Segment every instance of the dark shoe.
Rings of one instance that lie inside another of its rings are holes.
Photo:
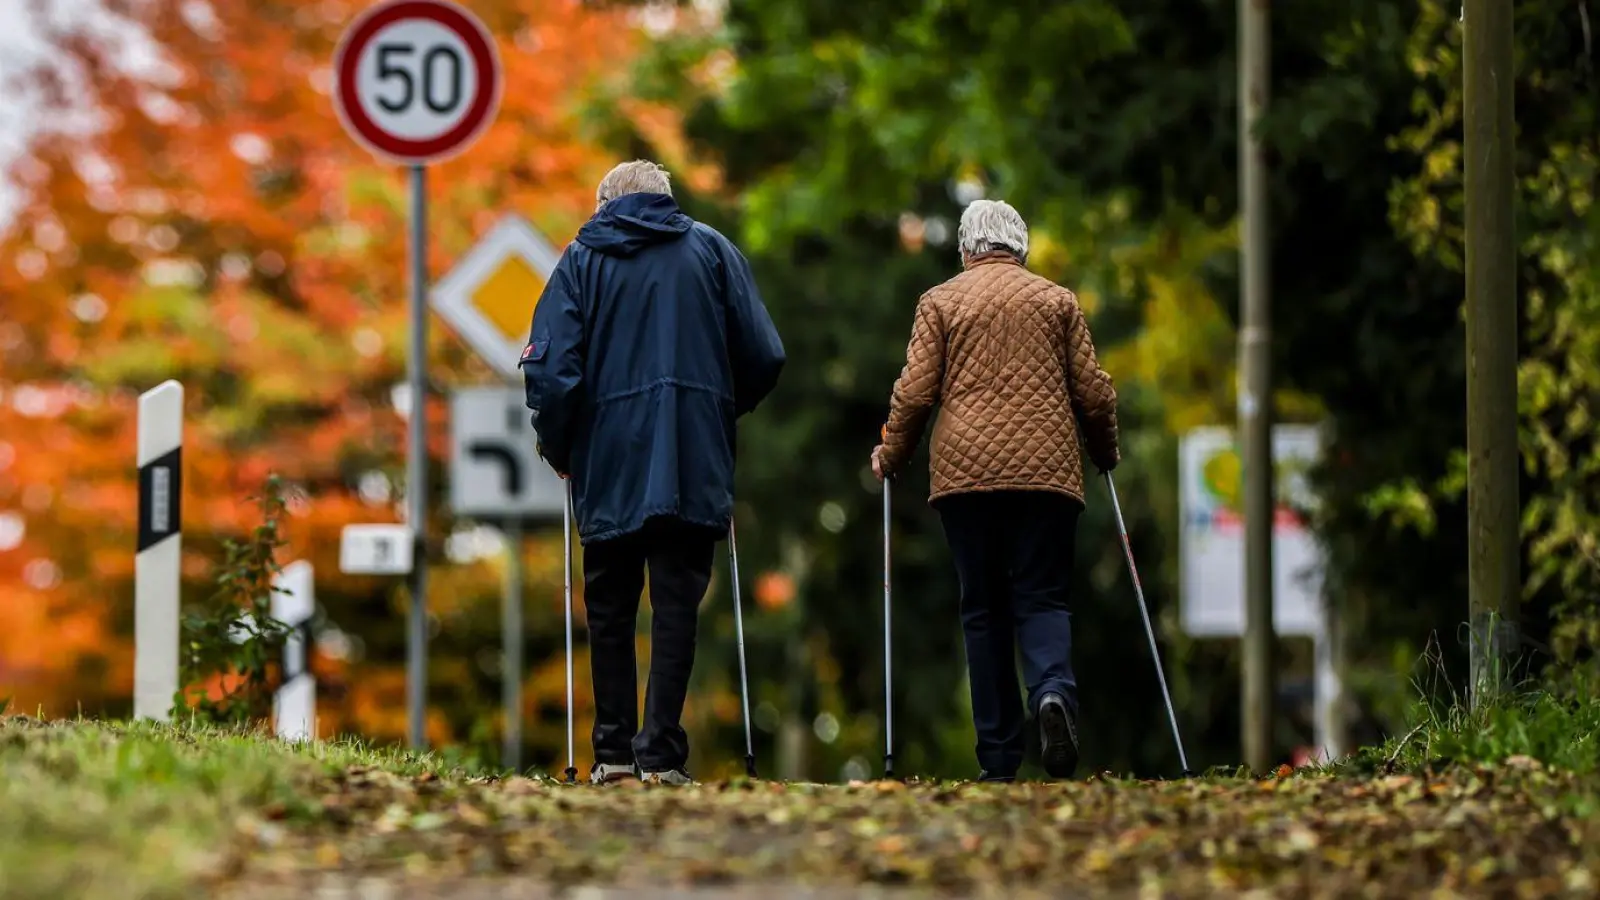
[[[986,771],[981,771],[978,782],[983,783],[1013,783],[1015,779],[1014,775],[1007,775],[991,774]]]
[[[1071,778],[1078,764],[1079,750],[1075,724],[1063,698],[1059,694],[1049,693],[1044,696],[1039,704],[1038,717],[1041,739],[1041,755],[1043,767],[1050,777],[1058,779]]]

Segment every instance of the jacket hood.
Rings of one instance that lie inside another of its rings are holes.
[[[674,199],[670,195],[655,193],[632,193],[616,198],[602,206],[580,230],[577,236],[579,242],[597,252],[616,257],[630,257],[649,246],[676,240],[689,231],[693,225],[693,219],[681,211]]]

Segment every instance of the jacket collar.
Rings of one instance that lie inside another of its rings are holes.
[[[963,268],[970,269],[978,266],[996,264],[1007,264],[1021,266],[1022,262],[1016,255],[1007,250],[991,250],[973,257],[965,262]]]

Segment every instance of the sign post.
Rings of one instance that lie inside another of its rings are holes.
[[[522,738],[523,561],[522,532],[528,520],[560,519],[565,503],[565,488],[558,476],[537,456],[518,367],[527,332],[530,310],[559,261],[560,253],[522,217],[508,214],[436,285],[431,297],[432,306],[491,367],[510,382],[506,387],[484,387],[458,391],[452,398],[450,501],[454,513],[500,522],[508,551],[503,620],[503,766],[519,769]]]
[[[456,390],[451,399],[450,504],[455,513],[500,523],[508,552],[503,619],[503,699],[505,720],[503,765],[520,769],[523,618],[523,530],[525,522],[552,521],[561,517],[566,495],[564,482],[538,455],[521,388],[509,386],[488,386]]]
[[[507,768],[520,769],[523,659],[523,533],[524,522],[559,519],[565,503],[565,486],[559,477],[538,455],[521,388],[487,386],[457,390],[451,400],[450,504],[454,513],[499,522],[508,552],[503,619],[503,657],[504,755],[502,761]]]
[[[499,103],[502,80],[496,46],[480,21],[464,8],[444,0],[388,0],[364,12],[345,32],[335,53],[335,107],[349,134],[379,157],[410,167],[411,203],[410,401],[407,482],[408,520],[415,543],[410,579],[407,682],[409,744],[420,749],[425,745],[427,609],[426,572],[427,461],[426,456],[427,243],[426,166],[463,151],[493,119]]]
[[[502,697],[504,717],[502,767],[521,771],[522,727],[522,689],[524,622],[523,611],[524,579],[522,522],[516,517],[508,517],[503,530],[507,554],[507,569],[502,614]]]

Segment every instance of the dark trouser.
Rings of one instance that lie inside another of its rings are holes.
[[[591,669],[596,709],[592,739],[596,762],[610,764],[638,764],[643,771],[664,771],[685,766],[688,758],[688,738],[680,723],[695,655],[698,609],[710,580],[715,547],[720,533],[670,519],[655,519],[639,532],[584,547],[585,604],[590,641]],[[643,731],[639,731],[635,642],[637,614],[648,566],[652,612],[651,655]]]
[[[1034,710],[1045,693],[1059,693],[1075,717],[1078,709],[1076,681],[1071,668],[1071,615],[1069,609],[1075,530],[1082,506],[1067,496],[1044,492],[975,492],[944,497],[936,502],[957,569],[979,764],[988,775],[1013,776],[1023,761],[1025,716],[1016,675],[1016,646],[1020,644],[1029,709]]]

